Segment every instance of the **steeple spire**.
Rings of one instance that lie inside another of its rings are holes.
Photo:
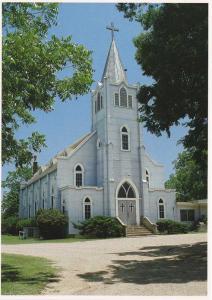
[[[111,23],[111,25],[106,27],[106,29],[111,30],[112,37],[112,41],[110,47],[105,65],[101,81],[103,82],[104,77],[106,77],[108,78],[110,82],[114,82],[114,83],[123,81],[127,82],[127,80],[124,68],[119,55],[116,45],[114,37],[114,32],[120,30],[117,28],[115,28],[113,23]]]

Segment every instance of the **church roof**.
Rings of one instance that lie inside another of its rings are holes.
[[[104,69],[102,77],[102,83],[104,78],[105,77],[109,78],[109,80],[115,83],[117,82],[126,81],[127,83],[127,80],[123,65],[121,61],[120,57],[114,38],[113,38],[110,46],[107,58]]]
[[[70,145],[63,150],[57,153],[46,165],[40,166],[38,170],[28,182],[22,185],[28,185],[35,181],[36,181],[44,176],[49,173],[55,170],[57,167],[58,158],[68,157],[72,155],[72,153],[78,150],[86,141],[90,139],[90,138],[95,132],[95,131],[91,133],[85,135],[79,139],[74,143]]]

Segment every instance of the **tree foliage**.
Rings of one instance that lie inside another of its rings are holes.
[[[178,155],[178,159],[174,162],[175,174],[171,174],[169,180],[165,184],[166,188],[172,188],[176,189],[177,194],[176,195],[177,201],[182,201],[199,200],[207,198],[207,182],[204,177],[204,173],[200,166],[195,162],[191,153],[187,151],[184,151]]]
[[[191,152],[194,160],[200,167],[204,173],[204,179],[207,180],[207,139],[208,117],[208,8],[207,4],[165,4],[156,5],[132,4],[134,3],[126,4],[122,3],[117,5],[118,9],[123,12],[125,17],[140,22],[143,29],[142,33],[134,39],[134,44],[136,48],[136,60],[143,70],[143,74],[152,77],[152,84],[146,85],[141,85],[138,95],[138,99],[141,104],[140,112],[141,114],[141,120],[150,132],[158,136],[165,131],[170,137],[170,127],[173,125],[178,125],[183,121],[183,125],[188,127],[188,132],[181,141],[186,149]]]
[[[26,167],[17,168],[15,171],[9,172],[6,178],[2,183],[3,190],[4,188],[5,190],[3,195],[2,204],[2,209],[3,217],[6,218],[12,216],[16,217],[18,216],[19,206],[19,197],[20,187],[21,183],[26,181],[31,178],[32,174],[32,168],[30,167],[24,166]]]
[[[3,70],[2,91],[2,159],[3,163],[14,163],[18,166],[24,165],[31,161],[34,152],[40,151],[41,147],[45,145],[45,137],[41,134],[35,131],[28,139],[17,139],[15,135],[19,127],[23,124],[31,124],[36,121],[31,112],[36,109],[48,112],[53,109],[54,101],[57,96],[63,101],[70,99],[74,96],[81,95],[88,92],[92,81],[92,69],[91,52],[84,47],[73,42],[70,36],[66,37],[58,38],[55,35],[49,36],[49,29],[56,24],[56,20],[58,12],[58,4],[52,3],[3,3],[3,33],[2,72]],[[58,73],[66,68],[70,71],[68,77],[59,78]]]

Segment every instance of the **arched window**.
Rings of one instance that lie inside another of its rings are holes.
[[[115,93],[114,98],[114,106],[119,106],[119,94],[117,93]]]
[[[96,114],[97,112],[97,101],[94,102],[94,108]]]
[[[53,210],[54,206],[54,188],[52,185],[51,196],[51,207]]]
[[[62,213],[65,214],[65,200],[63,198],[62,203]]]
[[[148,184],[149,187],[149,173],[147,169],[146,172],[146,181]]]
[[[83,173],[83,168],[82,166],[78,164],[75,168],[75,186],[79,187],[83,185],[83,175],[84,171]]]
[[[123,198],[128,198],[132,199],[136,198],[135,192],[133,188],[128,182],[124,182],[121,186],[118,192],[118,198],[125,199]]]
[[[43,189],[43,195],[42,199],[43,205],[43,210],[45,207],[45,193]]]
[[[127,107],[127,93],[125,88],[123,86],[120,90],[120,106],[123,107]]]
[[[101,97],[99,92],[97,95],[97,112],[101,110]]]
[[[36,216],[37,210],[37,202],[35,200],[34,205],[34,213]]]
[[[121,130],[121,150],[128,151],[129,151],[129,133],[126,127],[124,125]]]
[[[102,94],[100,100],[101,98],[101,105],[100,106],[102,110],[103,107],[103,99]]]
[[[28,218],[31,218],[31,207],[29,203],[28,210]]]
[[[91,200],[88,198],[87,197],[84,201],[84,219],[88,219],[91,218]]]
[[[100,149],[101,145],[101,142],[99,138],[97,140],[97,149]]]
[[[164,202],[161,198],[158,203],[159,204],[158,207],[158,211],[159,217],[160,219],[164,219],[165,217],[165,215]]]
[[[128,108],[132,108],[132,95],[128,95]]]

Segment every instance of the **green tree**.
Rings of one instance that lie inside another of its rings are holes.
[[[21,183],[26,181],[31,178],[32,174],[32,168],[28,166],[24,166],[26,167],[20,167],[15,170],[16,171],[9,172],[6,178],[2,183],[2,187],[5,189],[4,192],[2,202],[2,214],[4,218],[7,218],[11,216],[17,217],[18,216],[19,206],[19,197],[20,187]]]
[[[207,182],[201,178],[203,178],[202,172],[203,172],[199,165],[194,161],[191,153],[187,151],[183,151],[183,152],[179,154],[177,160],[174,162],[175,174],[171,174],[169,180],[165,184],[165,188],[172,188],[176,189],[177,194],[176,195],[177,201],[183,201],[196,200],[205,199],[207,196]]]
[[[148,85],[141,85],[138,95],[138,99],[141,104],[140,110],[141,116],[141,120],[150,132],[159,136],[165,131],[170,137],[170,129],[172,125],[178,125],[183,122],[184,126],[188,127],[188,132],[181,141],[186,149],[190,152],[195,162],[201,169],[201,181],[207,181],[207,141],[208,119],[208,51],[208,4],[162,4],[158,5],[126,4],[121,3],[117,5],[118,9],[123,12],[126,18],[140,22],[143,30],[141,34],[133,40],[136,48],[136,53],[135,58],[142,69],[144,75],[152,77],[152,83]]]
[[[56,24],[56,20],[58,12],[58,4],[52,3],[3,3],[3,33],[2,72],[3,70],[2,91],[2,159],[3,163],[14,163],[18,166],[23,166],[28,164],[32,159],[34,153],[40,151],[41,147],[45,145],[45,137],[38,132],[34,132],[31,137],[24,139],[17,139],[15,135],[17,130],[23,124],[31,124],[36,121],[32,113],[33,110],[38,109],[47,112],[52,111],[56,96],[63,101],[70,99],[74,96],[81,95],[88,92],[91,84],[93,71],[92,69],[91,52],[84,47],[73,42],[70,36],[66,37],[58,38],[55,35],[49,36],[49,29]],[[70,71],[67,77],[58,76],[58,72],[63,71],[65,67]]]

